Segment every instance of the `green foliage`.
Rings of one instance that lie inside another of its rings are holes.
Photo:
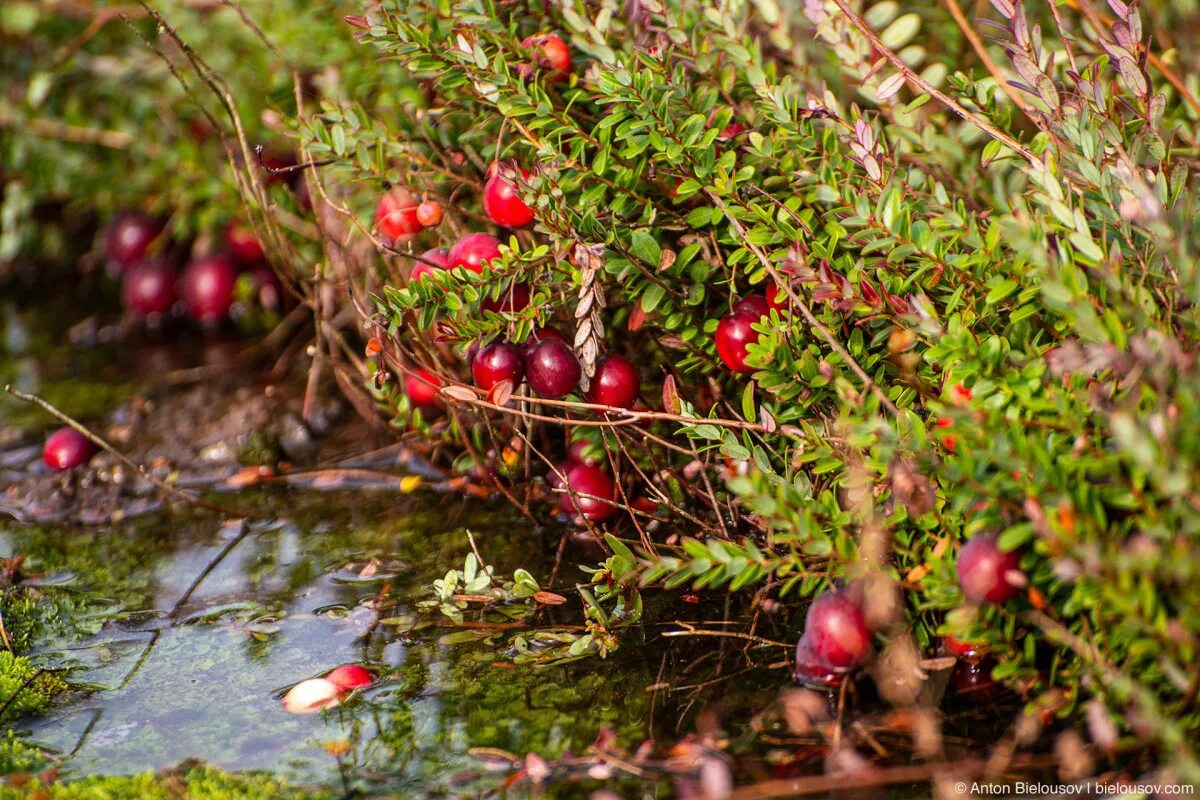
[[[36,780],[8,786],[0,786],[0,797],[5,800],[32,797],[43,797],[47,800],[107,800],[119,797],[136,797],[148,800],[275,800],[316,800],[335,796],[327,793],[310,792],[287,786],[268,776],[227,773],[210,767],[197,766],[155,774],[147,773],[130,776],[95,776],[76,781],[43,783]]]
[[[67,684],[54,673],[45,671],[31,663],[26,657],[14,655],[11,651],[2,651],[0,655],[0,693],[1,703],[7,706],[2,719],[9,721],[24,715],[44,712],[52,706],[56,697],[67,690]]]

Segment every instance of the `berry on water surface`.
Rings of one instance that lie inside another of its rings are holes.
[[[374,675],[366,668],[356,664],[346,664],[338,667],[331,671],[326,677],[339,691],[347,693],[371,684],[374,680]]]

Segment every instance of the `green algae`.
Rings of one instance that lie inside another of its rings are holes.
[[[0,800],[119,800],[134,798],[141,800],[325,800],[336,796],[332,792],[310,791],[286,785],[272,776],[260,774],[233,774],[203,766],[192,766],[158,773],[148,773],[130,776],[96,776],[70,782],[27,780],[16,785],[0,786]]]

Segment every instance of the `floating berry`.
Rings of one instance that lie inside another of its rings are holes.
[[[306,714],[313,713],[338,705],[339,689],[333,682],[325,678],[315,678],[303,681],[292,687],[283,698],[283,708],[290,713],[299,714]]]
[[[374,676],[368,669],[356,664],[349,664],[340,666],[331,671],[325,678],[341,692],[350,692],[371,684],[374,680]]]

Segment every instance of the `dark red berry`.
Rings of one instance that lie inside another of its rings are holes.
[[[127,313],[136,318],[144,318],[168,313],[175,303],[175,276],[170,268],[163,264],[147,262],[128,268],[123,275],[121,293],[122,303]]]
[[[432,275],[441,270],[445,270],[451,268],[450,252],[443,248],[434,248],[421,254],[421,260],[416,262],[412,270],[410,280],[417,281],[428,275]]]
[[[536,344],[544,339],[550,338],[565,341],[563,334],[556,329],[549,327],[542,327],[534,330],[529,336],[524,343],[524,349],[526,353]]]
[[[795,668],[792,676],[796,682],[820,688],[828,688],[840,685],[845,680],[845,672],[832,668],[816,655],[810,637],[805,633],[798,641],[795,656]]]
[[[439,395],[439,388],[443,385],[441,380],[424,368],[416,368],[406,374],[404,384],[406,394],[412,405],[426,410],[438,407]]]
[[[569,46],[561,37],[556,34],[551,33],[531,36],[522,41],[522,46],[531,50],[536,50],[533,61],[538,66],[546,70],[552,75],[554,80],[566,80],[571,69],[572,61]]]
[[[420,224],[426,227],[432,227],[438,225],[441,221],[443,217],[443,209],[441,204],[436,201],[428,200],[422,202],[418,205],[416,215]]]
[[[810,643],[813,655],[823,664],[836,670],[849,670],[859,666],[866,660],[870,650],[871,636],[860,609],[849,596],[841,592],[826,592],[815,599],[807,612],[804,635]]]
[[[210,256],[193,262],[187,267],[180,280],[179,291],[188,314],[197,322],[211,323],[226,317],[233,302],[237,271],[231,261],[222,256]]]
[[[577,464],[586,464],[595,466],[601,463],[600,459],[593,455],[588,455],[595,450],[594,444],[587,440],[581,440],[572,443],[568,450],[568,455],[567,460],[571,467]]]
[[[234,223],[230,223],[225,230],[226,243],[230,253],[234,260],[242,264],[253,264],[262,260],[266,254],[262,244],[251,228]]]
[[[601,405],[619,408],[631,408],[638,398],[640,389],[640,383],[637,368],[627,359],[622,356],[613,354],[603,357],[597,364],[595,374],[592,379],[587,394],[588,402]]]
[[[488,298],[482,301],[481,306],[482,310],[500,313],[515,313],[529,306],[531,295],[528,285],[521,283],[515,283],[506,291],[502,292],[501,297],[497,299]]]
[[[477,274],[482,273],[484,264],[489,262],[500,255],[499,247],[500,243],[496,238],[486,233],[477,232],[465,235],[453,245],[449,252],[449,259],[452,267],[464,267]]]
[[[764,295],[751,294],[741,299],[734,307],[734,313],[744,313],[750,315],[756,320],[768,316],[770,307],[767,299]]]
[[[951,636],[947,635],[943,637],[943,645],[945,652],[951,655],[959,657],[975,658],[983,654],[985,650],[985,646],[975,643],[961,641]]]
[[[46,440],[43,451],[43,460],[54,471],[65,471],[86,464],[96,452],[96,448],[88,438],[73,428],[65,427],[56,431]]]
[[[958,698],[972,705],[981,705],[991,703],[999,699],[1003,693],[1001,688],[991,676],[996,663],[990,657],[979,660],[959,660],[951,671],[950,682]]]
[[[131,213],[118,216],[109,227],[106,238],[105,251],[107,260],[121,271],[143,260],[153,242],[162,231],[163,227],[157,220],[143,214]]]
[[[525,371],[521,350],[511,343],[496,341],[478,351],[472,360],[472,374],[475,385],[488,392],[497,384],[505,380],[509,380],[514,388],[520,383]]]
[[[744,373],[754,372],[756,368],[746,363],[748,345],[757,341],[759,334],[750,326],[759,320],[751,314],[736,312],[720,318],[715,334],[715,343],[718,354],[723,362],[735,372]]]
[[[560,494],[560,508],[566,513],[581,517],[594,522],[601,522],[611,518],[617,513],[618,509],[609,503],[616,500],[616,487],[611,477],[598,467],[585,464],[577,464],[566,473],[566,481],[571,491]]]
[[[512,165],[503,167],[494,167],[493,172],[485,186],[482,200],[484,210],[493,222],[506,228],[521,228],[534,220],[534,212],[522,199],[513,180],[513,176],[516,168]],[[529,173],[521,169],[522,176],[528,177]]]
[[[544,338],[527,351],[525,368],[530,387],[538,396],[550,399],[561,399],[571,392],[578,384],[581,373],[580,365],[571,347],[560,339]]]
[[[960,587],[968,599],[976,603],[1003,603],[1017,596],[1021,592],[1020,554],[1014,551],[1005,552],[999,549],[996,534],[981,534],[974,537],[963,545],[957,557],[957,567]]]
[[[385,238],[395,242],[404,240],[420,232],[424,228],[417,216],[418,204],[412,194],[405,189],[397,187],[390,190],[380,198],[376,210],[375,217],[377,230]]]

